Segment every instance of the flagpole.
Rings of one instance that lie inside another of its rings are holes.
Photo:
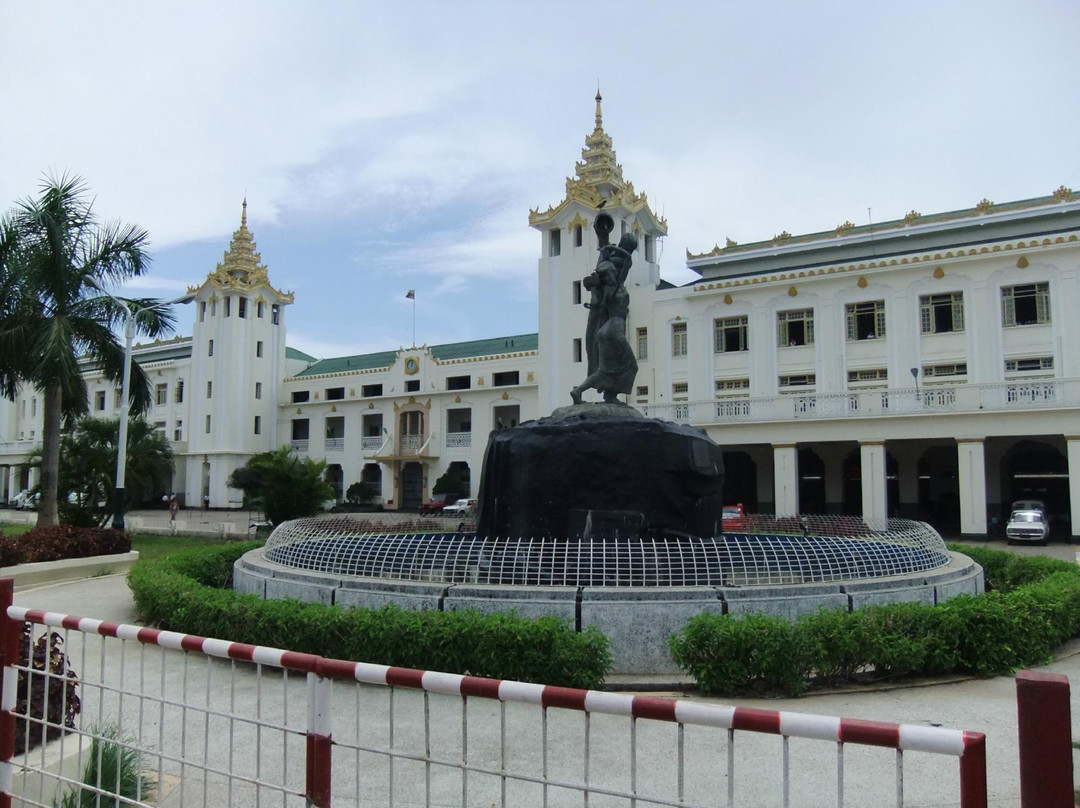
[[[412,347],[415,348],[416,339],[415,335],[416,323],[415,298],[415,289],[409,289],[406,294],[406,298],[412,301]]]

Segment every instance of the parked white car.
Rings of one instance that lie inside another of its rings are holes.
[[[1049,533],[1049,525],[1042,510],[1032,509],[1015,510],[1011,513],[1009,521],[1006,527],[1006,536],[1009,543],[1017,541],[1045,543]]]
[[[463,515],[473,513],[476,509],[478,503],[478,499],[459,499],[451,505],[445,507],[441,512],[445,515],[454,514]]]

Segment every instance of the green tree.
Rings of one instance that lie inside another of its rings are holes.
[[[72,431],[62,435],[60,443],[60,460],[58,468],[58,509],[60,521],[70,524],[103,526],[114,513],[115,478],[117,459],[118,420],[83,417],[77,421]],[[129,420],[125,503],[139,502],[160,496],[170,484],[173,468],[173,453],[168,440],[141,416]],[[36,450],[31,457],[31,462],[41,462],[41,450]]]
[[[278,449],[256,455],[230,475],[228,485],[244,491],[246,501],[251,505],[261,507],[267,519],[275,526],[286,520],[315,515],[323,509],[323,504],[334,497],[333,489],[324,477],[326,462],[295,456],[289,447],[285,446]]]
[[[0,222],[0,378],[0,393],[14,400],[21,385],[29,384],[43,391],[41,494],[37,525],[57,523],[57,491],[62,423],[87,413],[87,391],[79,361],[88,359],[105,378],[120,383],[124,372],[124,350],[112,329],[123,323],[131,309],[153,306],[157,301],[147,299],[115,300],[99,290],[146,273],[149,264],[147,232],[132,225],[99,222],[84,182],[76,176],[47,177],[42,183],[40,196],[20,201]],[[131,406],[133,412],[140,413],[151,403],[151,385],[139,365],[132,363]],[[171,315],[151,309],[140,314],[137,325],[142,333],[155,337],[172,331]]]
[[[461,495],[467,492],[459,475],[456,470],[449,468],[436,480],[432,489],[432,495],[446,494]]]
[[[345,496],[347,502],[358,505],[366,503],[371,501],[375,494],[374,488],[370,483],[363,481],[358,481],[351,484],[347,490]]]

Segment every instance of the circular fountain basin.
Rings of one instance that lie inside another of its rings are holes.
[[[234,566],[234,589],[268,598],[288,597],[331,604],[377,608],[389,604],[412,609],[511,611],[526,617],[554,615],[572,621],[578,630],[593,625],[611,639],[615,673],[666,674],[679,672],[668,652],[668,637],[698,613],[765,613],[790,619],[825,608],[854,609],[873,604],[904,602],[938,603],[959,594],[983,592],[983,570],[968,557],[950,552],[935,529],[921,522],[891,519],[877,531],[850,517],[810,517],[792,520],[758,516],[741,532],[712,537],[677,536],[610,539],[527,539],[487,538],[465,533],[367,533],[358,531],[348,518],[299,519],[277,526],[264,547],[245,554]]]

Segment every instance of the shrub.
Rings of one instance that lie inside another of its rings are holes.
[[[75,716],[79,714],[81,705],[77,692],[77,676],[69,665],[62,638],[57,632],[45,633],[33,642],[31,623],[23,623],[21,640],[19,646],[19,670],[16,694],[16,716],[28,715],[30,720],[17,716],[15,723],[15,755],[34,749],[42,743],[43,728],[47,726],[46,742],[57,738],[67,729],[75,729]],[[31,669],[34,673],[29,675],[25,669]],[[46,677],[44,671],[52,675]]]
[[[51,561],[69,558],[80,558],[129,552],[131,548],[131,538],[121,530],[81,527],[69,525],[56,525],[35,528],[20,535],[7,537],[0,541],[0,566],[11,566],[23,563]]]
[[[698,615],[669,640],[673,658],[705,691],[728,695],[763,691],[794,696],[812,685],[899,676],[959,673],[988,676],[1046,662],[1056,648],[1080,629],[1080,570],[1074,565],[1040,557],[1027,557],[981,548],[961,548],[983,566],[993,590],[982,596],[958,596],[936,606],[910,603],[870,607],[855,611],[825,610],[800,617],[792,624],[781,618],[753,615],[744,616]]]
[[[59,808],[96,808],[134,804],[138,801],[152,800],[157,790],[155,780],[143,773],[143,755],[136,745],[137,739],[134,734],[122,733],[116,724],[109,724],[101,728],[91,727],[92,739],[86,752],[86,760],[81,777],[82,787],[72,786],[59,801]],[[101,792],[116,795],[122,799],[106,798]]]
[[[593,627],[578,634],[567,621],[552,617],[531,620],[511,614],[481,614],[471,611],[454,612],[410,611],[390,606],[376,610],[336,607],[290,600],[267,600],[225,589],[230,585],[233,562],[249,550],[259,546],[259,542],[242,542],[219,547],[191,550],[151,563],[139,563],[131,570],[128,580],[140,618],[171,630],[372,663],[587,688],[599,687],[611,665],[608,639]]]

